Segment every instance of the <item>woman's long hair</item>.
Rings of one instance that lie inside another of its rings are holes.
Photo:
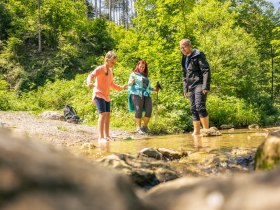
[[[137,64],[134,70],[135,73],[139,73],[145,76],[146,77],[148,77],[148,66],[145,60],[140,60]],[[141,72],[139,66],[141,65],[139,64],[144,64],[145,66],[144,72]]]

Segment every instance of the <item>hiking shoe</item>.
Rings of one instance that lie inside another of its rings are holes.
[[[147,134],[151,132],[150,131],[147,127],[148,126],[142,126],[141,129],[143,132]]]
[[[139,134],[143,135],[144,134],[146,133],[140,128],[137,128],[136,132]]]

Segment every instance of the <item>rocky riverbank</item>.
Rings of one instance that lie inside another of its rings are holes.
[[[100,163],[77,157],[64,150],[60,150],[49,144],[45,144],[37,140],[24,137],[14,137],[10,130],[1,128],[0,133],[0,209],[5,210],[59,210],[63,209],[72,210],[160,210],[191,210],[195,209],[206,210],[238,209],[249,210],[272,210],[280,208],[279,194],[280,190],[280,168],[277,167],[268,172],[258,172],[244,175],[236,174],[232,176],[205,178],[182,177],[159,185],[146,192],[138,189],[128,177],[114,169],[109,169],[100,165]],[[126,167],[133,165],[128,160],[134,158],[119,156],[118,160],[125,160]],[[273,142],[280,141],[280,132],[273,134]],[[153,167],[160,169],[162,165],[153,162]],[[107,163],[111,162],[107,158]],[[114,164],[115,157],[112,162]]]

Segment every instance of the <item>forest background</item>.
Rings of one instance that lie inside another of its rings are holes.
[[[85,86],[86,77],[95,67],[103,63],[105,53],[112,49],[118,54],[118,63],[114,70],[115,82],[122,85],[127,84],[128,78],[139,59],[145,59],[148,63],[152,85],[159,81],[163,88],[158,94],[153,94],[154,116],[151,122],[151,129],[156,133],[171,133],[191,130],[191,114],[189,110],[189,102],[183,96],[181,61],[181,53],[179,49],[179,41],[183,38],[191,39],[194,47],[199,49],[205,53],[210,64],[212,75],[211,91],[208,97],[207,105],[210,116],[210,125],[219,127],[223,124],[230,124],[236,127],[244,127],[253,123],[269,126],[279,123],[280,99],[280,10],[276,11],[272,4],[264,0],[98,0],[91,1],[76,0],[0,0],[0,110],[26,110],[39,113],[45,110],[62,110],[66,104],[72,104],[86,124],[96,125],[97,115],[96,109],[91,102],[92,91]],[[112,126],[134,130],[134,115],[128,112],[127,91],[112,91]]]

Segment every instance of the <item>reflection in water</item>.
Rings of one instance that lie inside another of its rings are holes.
[[[110,142],[108,141],[100,143],[99,144],[100,148],[102,152],[104,152],[109,153],[110,151]]]
[[[194,143],[194,147],[198,149],[201,148],[202,148],[202,142],[201,138],[203,138],[199,135],[192,135],[193,137]]]

